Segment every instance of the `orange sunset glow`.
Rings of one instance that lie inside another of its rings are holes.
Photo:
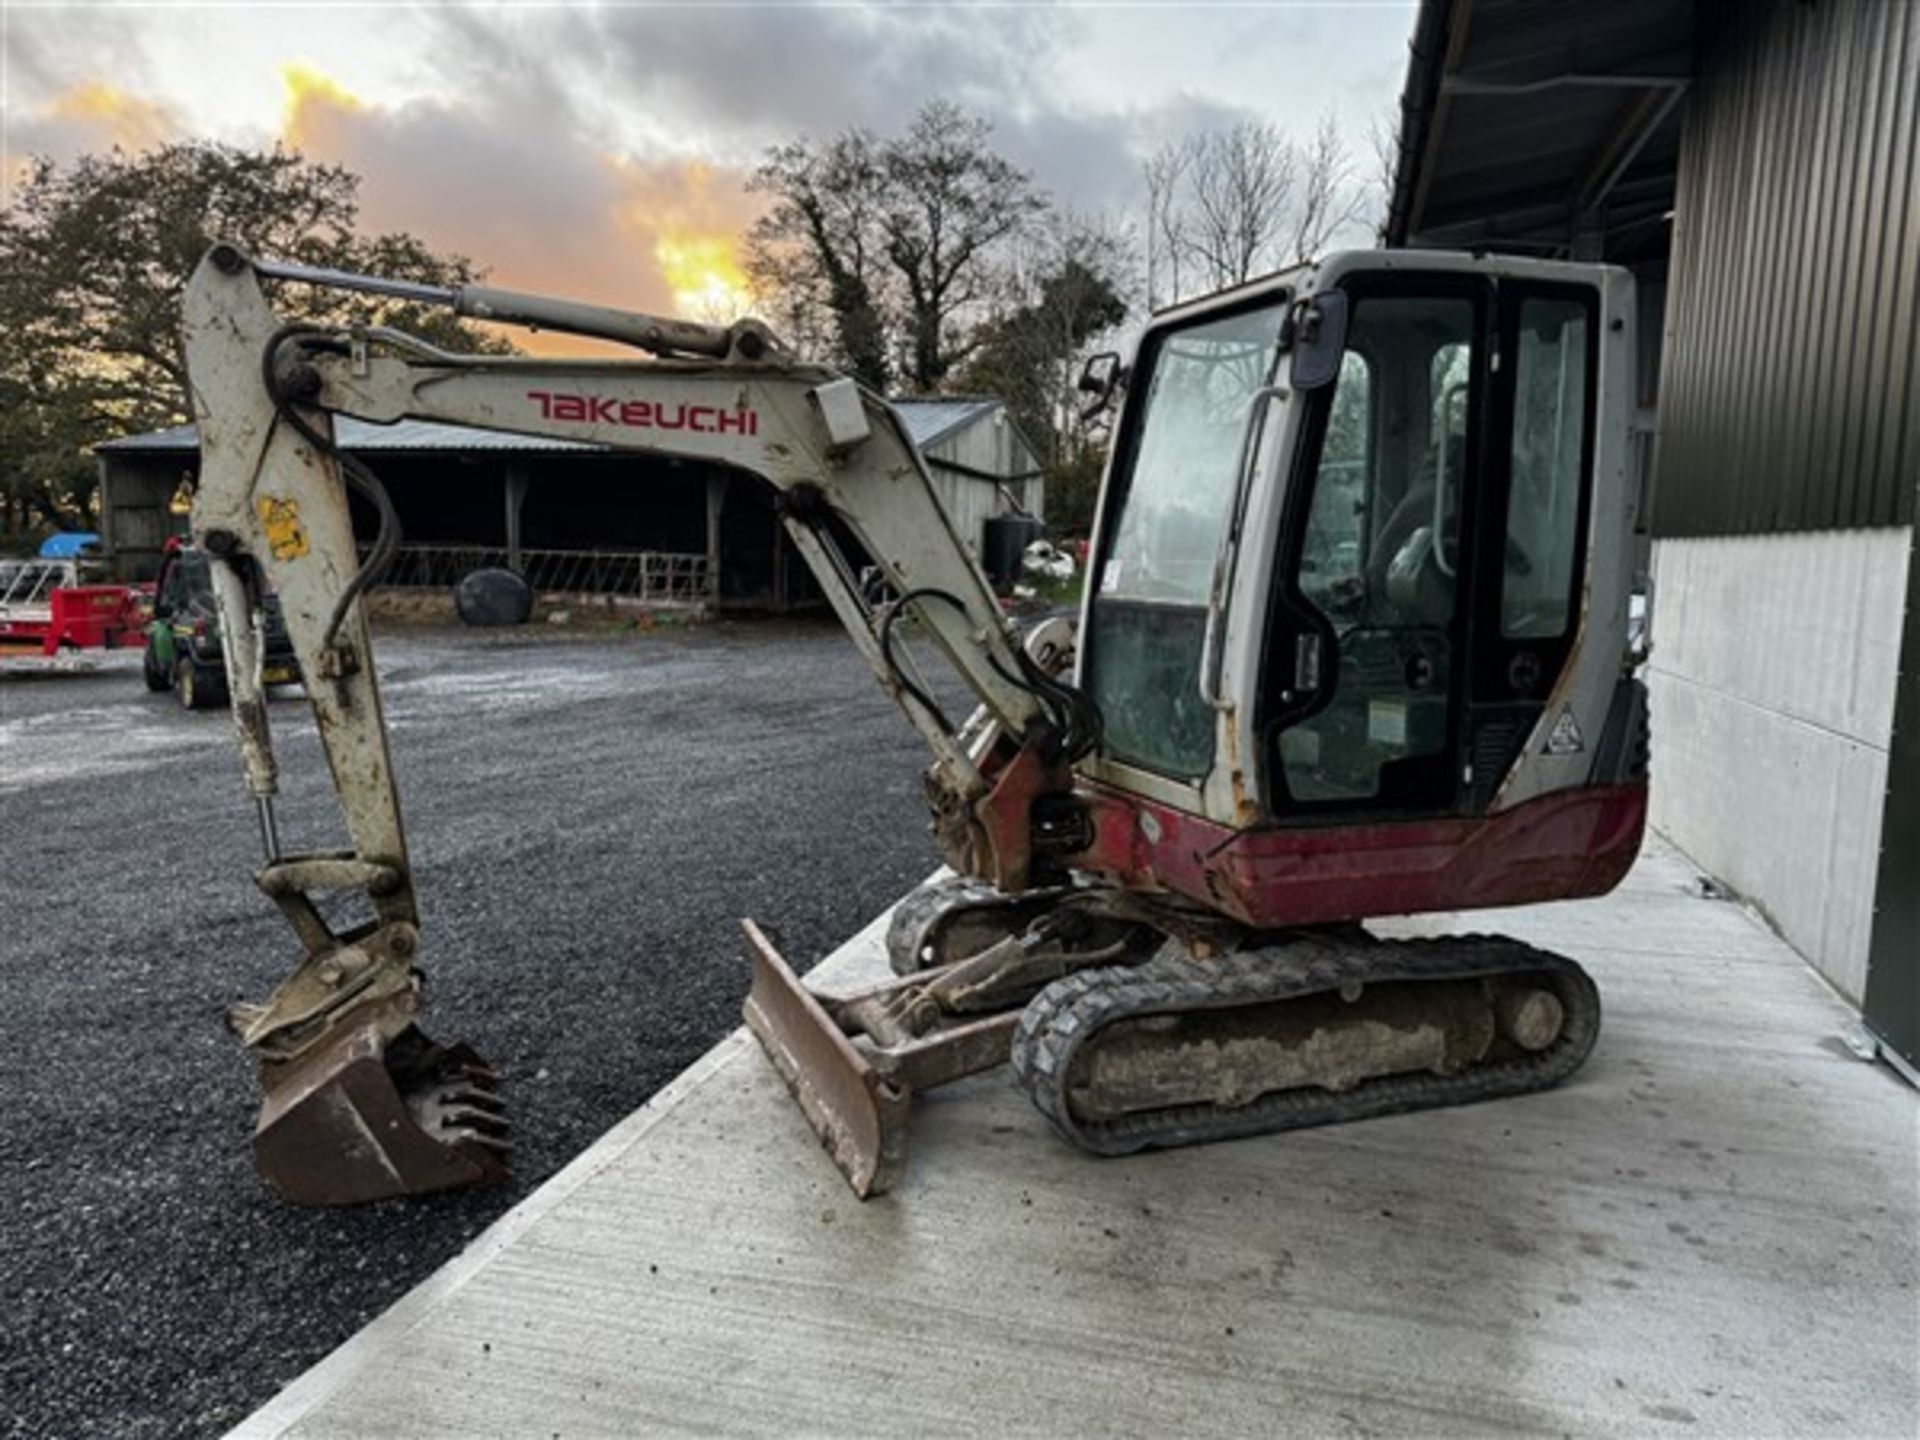
[[[720,323],[738,319],[752,308],[752,294],[745,275],[737,261],[735,241],[727,235],[662,234],[654,245],[654,257],[670,290],[676,312],[688,318]]]
[[[44,109],[50,119],[72,123],[98,135],[107,144],[137,151],[166,142],[177,126],[164,103],[128,93],[103,82],[84,82],[53,98]]]
[[[307,63],[296,61],[281,66],[280,75],[286,94],[282,116],[282,137],[293,149],[306,148],[318,138],[316,120],[327,109],[351,113],[366,110],[365,104],[338,82]]]

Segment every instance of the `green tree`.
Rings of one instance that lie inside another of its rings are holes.
[[[186,420],[192,415],[179,331],[181,291],[192,268],[215,240],[229,240],[252,253],[321,266],[366,270],[431,284],[458,285],[479,277],[467,259],[437,254],[410,234],[363,236],[356,231],[359,178],[287,150],[254,151],[208,142],[185,142],[135,154],[118,151],[83,156],[66,166],[36,160],[0,219],[0,330],[8,339],[0,360],[0,481],[5,485],[11,529],[23,523],[83,527],[94,519],[92,445],[120,434]],[[290,309],[323,321],[397,324],[451,350],[505,349],[504,343],[443,313],[368,297],[304,291],[289,297]]]
[[[770,149],[752,184],[773,203],[749,238],[749,270],[791,340],[825,354],[870,388],[884,391],[896,380],[918,393],[937,392],[975,348],[978,327],[1003,289],[1011,245],[1048,207],[1028,175],[991,150],[989,124],[942,100],[926,104],[904,135],[883,139],[853,128],[822,144],[806,139]]]
[[[1086,355],[1127,319],[1128,308],[1122,296],[1128,285],[1129,249],[1124,237],[1098,224],[1068,216],[1055,216],[1037,233],[1020,269],[1022,300],[979,328],[971,357],[958,375],[961,388],[1002,397],[1047,471],[1048,517],[1057,530],[1089,528],[1104,458],[1103,421],[1085,419],[1077,381]]]

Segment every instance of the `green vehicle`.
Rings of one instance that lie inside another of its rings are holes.
[[[148,626],[143,671],[147,689],[156,692],[172,690],[185,708],[195,710],[224,706],[229,700],[221,646],[218,615],[207,557],[193,546],[179,545],[168,552],[156,581],[153,617]],[[299,683],[301,675],[276,595],[265,599],[265,650],[263,684]]]

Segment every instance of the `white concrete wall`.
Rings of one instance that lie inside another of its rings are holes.
[[[1762,908],[1786,938],[1856,1004],[1864,990],[1904,603],[1909,531],[1903,528],[1660,541],[1655,544],[1654,645],[1648,676],[1652,707],[1652,822],[1705,870]]]

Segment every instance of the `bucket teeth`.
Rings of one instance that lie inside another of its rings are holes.
[[[495,1073],[465,1046],[439,1047],[410,1024],[389,1042],[373,1017],[342,1025],[294,1063],[263,1072],[268,1093],[255,1134],[256,1165],[264,1179],[285,1198],[301,1204],[336,1205],[499,1182],[506,1179],[509,1126]]]
[[[483,1109],[442,1101],[434,1106],[433,1125],[441,1131],[470,1131],[477,1137],[503,1137],[511,1130],[503,1112],[498,1109]]]
[[[506,1104],[494,1093],[469,1087],[441,1092],[437,1099],[444,1104],[464,1107],[497,1120],[506,1114]]]

